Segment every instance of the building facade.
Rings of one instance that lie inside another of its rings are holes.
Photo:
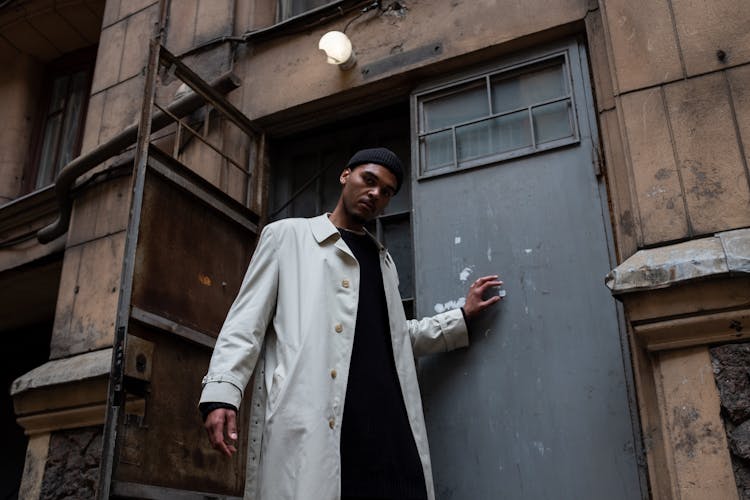
[[[663,0],[455,1],[399,0],[7,0],[0,2],[0,115],[6,125],[0,137],[0,329],[4,337],[2,416],[9,446],[2,469],[2,494],[11,498],[169,498],[242,497],[247,447],[228,461],[209,448],[195,407],[211,350],[263,224],[285,217],[314,215],[334,208],[341,168],[356,149],[378,145],[390,147],[409,164],[404,188],[370,228],[389,248],[398,265],[404,309],[412,318],[458,307],[470,277],[495,272],[505,279],[506,301],[473,327],[470,349],[420,360],[419,369],[438,498],[750,498],[750,348],[744,342],[750,323],[750,13],[738,0]],[[330,31],[344,32],[353,46],[354,63],[329,65],[317,44]],[[252,425],[243,409],[241,435]]]

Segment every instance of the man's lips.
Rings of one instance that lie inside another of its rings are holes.
[[[364,199],[360,199],[362,200],[359,200],[359,203],[367,207],[368,210],[372,212],[373,210],[374,212],[375,208],[373,204],[368,200]]]

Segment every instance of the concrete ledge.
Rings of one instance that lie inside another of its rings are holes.
[[[36,368],[16,379],[11,386],[10,392],[12,396],[33,389],[79,381],[109,375],[110,371],[112,355],[112,348],[85,353],[68,358],[50,361]]]
[[[720,233],[716,235],[721,241],[726,257],[729,270],[731,274],[750,274],[750,229],[739,230]]]
[[[664,288],[676,285],[693,280],[744,275],[750,274],[750,229],[741,229],[719,233],[713,236],[652,249],[640,250],[606,275],[605,284],[611,290],[613,295]]]
[[[26,435],[33,436],[64,429],[69,429],[100,425],[104,423],[108,406],[107,401],[112,348],[78,355],[70,358],[50,361],[15,380],[11,387],[18,424],[23,427]],[[146,399],[133,395],[128,395],[125,402],[125,413],[143,418],[145,414]],[[133,353],[141,353],[143,347],[152,347],[151,343],[144,341],[133,341]],[[149,366],[151,359],[144,356]]]
[[[649,351],[655,351],[742,340],[746,340],[750,332],[742,326],[750,323],[750,309],[735,311],[726,311],[665,320],[633,325],[633,331]]]
[[[24,428],[25,435],[32,436],[48,433],[65,429],[72,429],[100,425],[104,424],[107,410],[106,393],[102,393],[102,402],[79,407],[71,408],[56,409],[28,415],[18,416],[17,423]],[[144,398],[133,398],[126,400],[125,411],[129,415],[144,417],[146,403]]]

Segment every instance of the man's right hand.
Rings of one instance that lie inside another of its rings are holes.
[[[208,414],[204,426],[208,434],[211,445],[215,449],[230,457],[237,451],[235,444],[237,440],[236,411],[231,409],[221,408],[217,408]]]

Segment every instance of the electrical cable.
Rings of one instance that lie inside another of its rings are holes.
[[[344,34],[352,23],[359,18],[364,14],[369,11],[376,8],[381,8],[381,0],[376,0],[369,5],[363,8],[358,15],[349,20],[342,31]]]

